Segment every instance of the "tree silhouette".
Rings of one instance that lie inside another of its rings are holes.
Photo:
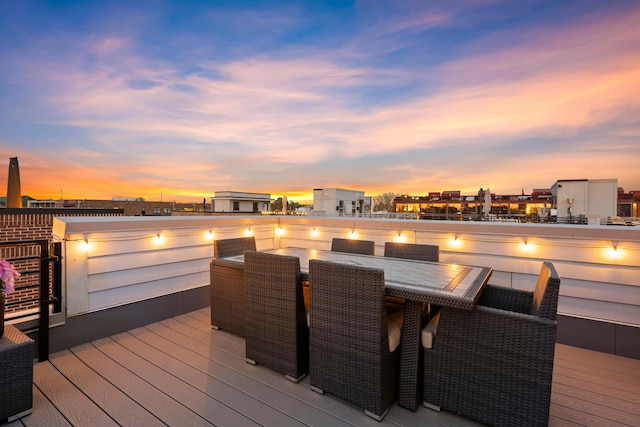
[[[390,191],[385,193],[381,194],[374,197],[374,211],[384,211],[391,212],[393,207],[393,200],[399,195]]]

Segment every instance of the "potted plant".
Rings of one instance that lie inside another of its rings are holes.
[[[14,292],[15,288],[15,280],[21,275],[12,264],[5,260],[0,260],[0,339],[4,333],[4,311],[5,295],[8,295]]]

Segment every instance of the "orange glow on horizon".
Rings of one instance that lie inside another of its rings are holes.
[[[228,184],[218,184],[213,188],[197,188],[185,190],[174,188],[165,188],[135,179],[135,171],[131,171],[131,179],[103,173],[103,170],[94,170],[87,168],[77,169],[73,163],[61,161],[58,167],[50,166],[35,170],[33,163],[46,163],[50,160],[40,160],[33,156],[25,156],[26,160],[20,162],[21,176],[21,191],[23,196],[29,196],[37,200],[60,200],[61,196],[64,200],[79,201],[81,206],[81,200],[111,200],[115,198],[142,198],[147,201],[156,201],[186,203],[202,203],[203,197],[209,205],[216,191],[226,190],[262,193],[269,194],[273,200],[286,195],[290,201],[305,204],[313,204],[313,191],[285,191],[266,188],[233,188]],[[447,189],[458,189],[464,195],[475,195],[480,187],[490,187],[495,194],[519,194],[522,187],[516,189],[510,188],[513,184],[512,180],[506,178],[511,172],[503,170],[494,170],[484,177],[477,176],[476,172],[470,172],[470,176],[452,173],[447,176],[435,176],[426,188],[421,172],[408,163],[405,168],[418,178],[395,183],[387,183],[383,186],[324,182],[322,187],[331,188],[347,188],[365,192],[365,196],[376,196],[387,192],[420,196],[426,195],[431,191],[443,191]],[[540,181],[540,173],[534,168],[529,177],[519,172],[519,176],[527,193],[534,188],[547,188],[551,186],[553,179]],[[553,163],[557,162],[559,167],[566,168],[562,158],[554,159],[545,158],[546,174],[552,177]],[[598,153],[603,164],[619,164],[613,157],[609,160],[607,153]],[[618,172],[619,186],[631,189],[640,183],[624,182]],[[592,179],[616,177],[604,172],[588,177]],[[576,176],[582,176],[581,165],[576,163]],[[172,173],[188,175],[188,171],[176,170]],[[617,172],[628,170],[622,164]],[[6,189],[6,180],[4,184],[0,181],[0,186]],[[310,183],[309,188],[316,187],[315,183]]]

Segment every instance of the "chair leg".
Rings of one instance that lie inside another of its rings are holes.
[[[297,378],[287,374],[286,373],[285,378],[295,383],[297,383],[303,379],[306,375],[306,373],[304,373],[297,377]]]
[[[438,406],[434,405],[427,402],[423,402],[423,406],[430,409],[437,411],[439,411],[442,409]]]
[[[384,418],[388,412],[388,409],[387,409],[380,415],[378,415],[371,412],[367,410],[365,410],[365,415],[366,415],[374,419],[379,422],[381,422]]]

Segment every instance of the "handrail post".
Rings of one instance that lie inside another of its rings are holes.
[[[49,352],[49,282],[50,278],[49,271],[50,266],[49,247],[49,241],[38,241],[40,248],[40,266],[39,307],[40,311],[38,337],[38,358],[40,362],[48,360]]]
[[[52,290],[54,299],[53,303],[54,307],[53,313],[59,313],[62,309],[62,246],[61,242],[53,242],[53,253],[52,257],[54,258],[53,267],[53,288]]]

